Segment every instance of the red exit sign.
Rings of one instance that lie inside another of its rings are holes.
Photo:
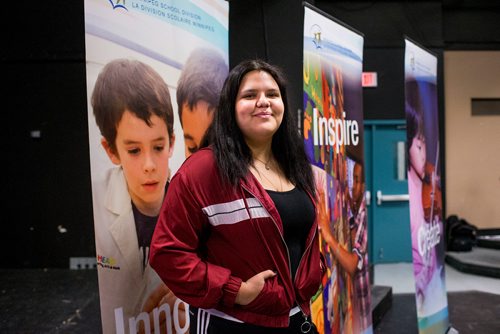
[[[362,75],[362,87],[377,87],[378,85],[377,76],[377,72],[363,72]]]

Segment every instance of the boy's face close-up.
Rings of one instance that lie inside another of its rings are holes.
[[[192,108],[186,103],[183,104],[181,114],[183,131],[184,135],[185,153],[186,158],[198,150],[203,137],[213,118],[214,113],[209,104],[203,100],[199,100]]]
[[[174,137],[170,138],[165,121],[153,114],[150,119],[151,127],[142,120],[129,111],[125,111],[117,127],[116,150],[114,154],[104,142],[103,145],[113,163],[122,166],[132,201],[143,214],[150,215],[158,215],[164,196],[165,186],[169,176],[169,159],[172,155],[174,142]]]

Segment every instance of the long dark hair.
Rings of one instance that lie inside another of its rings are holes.
[[[423,136],[424,134],[423,116],[412,106],[407,102],[405,104],[406,123],[407,127],[407,156],[409,160],[410,156],[410,150],[412,146],[414,138],[418,136]],[[407,166],[408,170],[410,170],[411,166],[408,160]]]
[[[280,91],[284,105],[284,113],[281,125],[273,136],[271,148],[274,156],[285,175],[294,185],[315,195],[314,179],[310,163],[305,152],[303,140],[298,132],[296,114],[290,111],[287,100],[286,81],[281,69],[262,60],[257,59],[242,61],[230,71],[224,83],[218,105],[213,121],[207,132],[203,146],[212,145],[217,163],[221,173],[231,185],[235,186],[248,174],[250,165],[253,161],[252,154],[236,121],[235,104],[242,79],[250,71],[264,71],[270,74],[279,86]]]

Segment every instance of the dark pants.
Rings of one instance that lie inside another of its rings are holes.
[[[305,333],[310,334],[318,334],[316,327],[312,323],[310,317],[306,318],[310,325],[304,324],[305,320],[301,312],[299,312],[290,318],[290,323],[288,328],[275,328],[258,326],[250,324],[237,322],[218,317],[207,313],[207,312],[190,306],[189,310],[190,324],[190,334],[301,334]],[[305,331],[309,328],[311,329],[307,332]]]

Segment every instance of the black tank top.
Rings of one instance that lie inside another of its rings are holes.
[[[305,249],[305,243],[309,232],[315,219],[315,213],[313,204],[306,192],[296,187],[289,191],[281,192],[266,190],[274,202],[283,223],[284,233],[284,239],[289,252],[292,277],[294,281],[298,266]]]

